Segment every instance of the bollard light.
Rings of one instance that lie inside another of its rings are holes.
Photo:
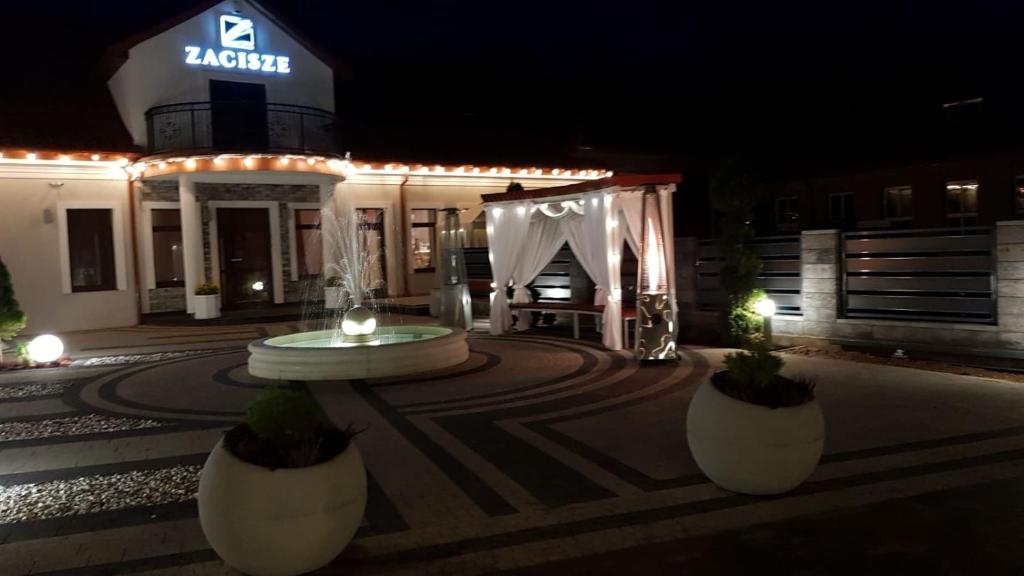
[[[765,318],[769,318],[775,315],[776,311],[776,306],[774,301],[769,298],[762,298],[755,303],[754,307],[757,314]]]
[[[56,336],[48,334],[44,334],[36,337],[29,343],[27,348],[30,359],[34,362],[39,364],[54,362],[62,357],[64,350],[64,345],[60,338]]]

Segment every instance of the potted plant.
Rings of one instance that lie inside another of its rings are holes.
[[[825,431],[823,412],[814,397],[814,384],[808,380],[787,378],[779,373],[784,361],[762,344],[756,344],[748,350],[727,354],[724,360],[726,370],[715,373],[700,386],[690,403],[687,414],[687,439],[692,454],[703,473],[718,486],[734,492],[758,495],[778,494],[791,490],[803,482],[815,469],[823,450]]]
[[[359,452],[353,443],[351,430],[335,427],[307,392],[271,387],[247,408],[243,422],[225,433],[208,458],[200,475],[198,495],[199,520],[209,544],[229,566],[255,576],[284,576],[300,574],[325,566],[348,545],[360,524],[367,500],[366,472]]]
[[[197,319],[212,319],[220,316],[219,293],[219,288],[216,284],[208,283],[201,283],[195,289],[194,317]]]
[[[343,307],[344,297],[343,283],[341,278],[335,274],[326,278],[324,282],[324,306],[328,309],[337,309]]]

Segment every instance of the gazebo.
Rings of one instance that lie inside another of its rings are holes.
[[[643,175],[627,174],[559,187],[482,195],[486,213],[489,253],[495,289],[491,297],[490,332],[496,336],[512,330],[512,315],[506,289],[513,286],[512,303],[529,303],[532,297],[527,287],[542,271],[566,242],[596,288],[593,306],[601,307],[602,342],[609,350],[623,349],[621,265],[624,242],[628,244],[640,262],[637,291],[638,325],[637,352],[643,358],[675,358],[676,323],[675,272],[673,249],[672,195],[681,179],[679,175]]]

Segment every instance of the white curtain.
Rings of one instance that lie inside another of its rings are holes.
[[[512,320],[506,293],[506,289],[512,279],[522,247],[529,231],[531,212],[531,203],[527,201],[505,203],[486,207],[487,229],[489,255],[495,287],[492,294],[490,316],[490,333],[496,335],[503,334],[511,328]]]
[[[531,303],[532,298],[527,286],[537,277],[554,257],[565,242],[566,234],[558,219],[546,216],[539,210],[534,210],[530,225],[512,275],[514,283],[513,303]],[[521,313],[516,324],[517,329],[524,330],[530,328],[530,313]]]
[[[622,350],[621,301],[621,283],[620,272],[621,254],[624,232],[613,206],[614,194],[608,190],[584,194],[584,213],[582,217],[570,217],[562,219],[571,249],[587,273],[596,285],[595,304],[604,305],[602,342],[609,350]]]
[[[640,239],[642,235],[642,225],[643,193],[638,191],[621,192],[616,195],[613,206],[619,215],[620,223],[624,223],[626,228],[623,232],[624,236],[635,256],[640,258]]]

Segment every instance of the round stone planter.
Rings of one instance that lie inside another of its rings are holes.
[[[734,492],[756,495],[768,495],[786,492],[800,485],[815,469],[822,453],[825,433],[824,415],[816,401],[793,407],[770,408],[737,400],[722,393],[707,379],[701,385],[690,402],[687,414],[687,439],[692,454],[703,473],[718,486]]]
[[[360,454],[354,443],[329,462],[302,468],[269,469],[242,461],[227,450],[220,440],[208,458],[200,475],[198,495],[199,519],[207,541],[227,565],[254,576],[292,576],[315,570],[324,566],[341,553],[351,540],[360,524],[367,500],[366,474]]]

